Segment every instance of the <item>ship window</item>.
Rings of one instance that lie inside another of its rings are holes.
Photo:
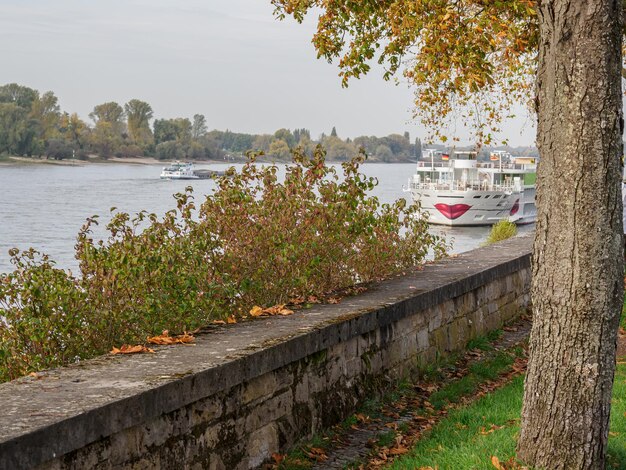
[[[472,198],[477,199],[478,199],[482,197],[479,195],[477,195]]]
[[[485,198],[486,199],[490,197],[490,195],[486,195]]]
[[[477,215],[473,218],[476,220],[480,220],[484,219],[484,215]]]
[[[493,197],[494,199],[499,198],[502,196],[500,195],[494,195]]]

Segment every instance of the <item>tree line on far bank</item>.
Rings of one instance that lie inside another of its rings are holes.
[[[61,110],[56,96],[50,90],[42,94],[31,88],[13,83],[0,86],[0,154],[55,159],[79,158],[84,159],[91,155],[102,158],[147,156],[165,160],[184,159],[205,160],[220,160],[240,155],[249,150],[262,151],[273,161],[290,161],[292,147],[301,146],[309,155],[320,142],[326,150],[328,161],[347,161],[363,148],[371,161],[390,162],[403,162],[414,161],[422,156],[422,143],[418,137],[412,141],[408,132],[381,137],[369,136],[341,139],[333,126],[329,135],[323,134],[314,141],[308,129],[279,129],[273,134],[250,134],[208,129],[206,118],[201,114],[195,114],[192,119],[184,118],[155,119],[151,104],[135,98],[122,105],[112,101],[96,105],[89,115],[91,123],[84,121],[75,113],[69,113]],[[534,150],[529,147],[521,151],[525,153]]]

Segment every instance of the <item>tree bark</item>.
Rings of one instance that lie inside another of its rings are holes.
[[[534,318],[530,342],[530,356],[525,386],[521,433],[518,443],[518,457],[528,464],[545,469],[604,469],[618,327],[623,295],[623,279],[621,179],[622,131],[621,58],[622,4],[617,0],[552,0],[539,2],[540,42],[536,95],[538,118],[538,143],[541,159],[538,170],[537,202],[538,218],[534,245],[532,295]]]

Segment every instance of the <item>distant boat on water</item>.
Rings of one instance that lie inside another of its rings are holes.
[[[210,170],[208,169],[196,170],[192,162],[185,162],[175,161],[168,166],[162,168],[160,176],[161,179],[176,180],[183,180],[206,179],[216,176],[222,176],[226,173],[224,171]]]

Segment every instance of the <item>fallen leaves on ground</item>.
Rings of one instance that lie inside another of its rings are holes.
[[[487,435],[492,433],[497,430],[504,428],[504,426],[496,426],[495,424],[491,424],[490,428],[488,429],[483,428],[485,427],[481,427],[479,433],[482,435]]]
[[[323,462],[324,461],[328,458],[325,451],[323,449],[315,447],[310,447],[305,453],[308,457],[315,460],[319,462]]]
[[[409,452],[409,449],[403,446],[398,446],[391,448],[389,451],[389,455],[391,455],[395,456],[402,455]]]
[[[156,336],[147,338],[147,343],[151,344],[162,345],[182,344],[189,343],[193,342],[195,339],[193,335],[186,333],[181,334],[183,335],[170,336],[168,330],[164,330],[161,335]]]
[[[507,371],[499,373],[498,378],[481,383],[471,395],[461,397],[458,402],[448,404],[442,409],[436,409],[429,400],[430,396],[441,388],[443,384],[449,383],[469,373],[469,365],[484,359],[488,354],[480,350],[467,351],[462,358],[449,367],[440,370],[440,375],[435,382],[426,380],[411,384],[402,395],[391,402],[376,409],[377,416],[371,417],[359,412],[353,415],[356,422],[345,428],[337,427],[337,434],[333,437],[331,450],[322,451],[324,459],[329,459],[327,453],[352,445],[349,438],[351,431],[360,431],[367,430],[378,436],[391,431],[395,434],[395,442],[382,448],[376,438],[372,437],[361,444],[371,448],[365,462],[356,467],[360,470],[373,470],[388,466],[394,460],[409,452],[420,438],[440,421],[448,415],[448,410],[464,406],[510,382],[512,378],[526,371],[526,357],[517,357]],[[496,461],[502,470],[529,470],[512,458],[505,462]],[[517,424],[519,420],[510,420],[500,426],[491,423],[487,428],[480,428],[480,434],[486,435],[504,427]],[[320,462],[320,455],[305,447],[303,451],[309,461],[304,467],[310,466],[312,461]],[[439,470],[437,466],[416,467],[416,470]],[[457,429],[467,429],[467,425],[456,423]],[[522,327],[516,326],[508,329],[512,332]],[[289,464],[293,458],[288,457]]]
[[[124,344],[119,348],[113,347],[110,353],[115,355],[116,354],[129,354],[150,353],[154,353],[155,351],[143,345],[137,345],[133,346]]]
[[[299,306],[305,303],[306,303],[306,299],[304,297],[300,296],[299,297],[293,298],[289,300],[288,305],[295,306]]]
[[[286,304],[280,304],[267,308],[263,308],[259,306],[255,306],[251,309],[249,313],[251,317],[272,316],[280,315],[284,316],[291,315],[295,312],[287,308],[286,309]]]
[[[497,456],[491,456],[491,463],[496,469],[501,470],[528,470],[528,467],[520,465],[515,459],[516,458],[512,457],[506,462],[501,462]]]

